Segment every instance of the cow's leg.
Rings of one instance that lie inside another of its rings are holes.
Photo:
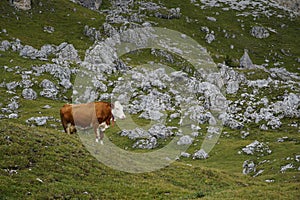
[[[95,140],[96,143],[100,142],[99,141],[100,134],[99,130],[98,125],[93,125],[95,136],[96,139]]]
[[[97,128],[97,133],[96,142],[99,142],[97,141],[100,136],[100,144],[103,144],[104,132],[106,128],[107,130],[108,126],[104,121],[103,123],[99,124]]]
[[[69,134],[70,136],[71,132],[71,128],[72,124],[70,123],[68,123],[67,126],[66,130],[67,134]]]

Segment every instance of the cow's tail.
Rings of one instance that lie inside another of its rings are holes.
[[[64,114],[61,108],[60,111],[61,122],[63,126],[65,132],[67,133],[67,122],[64,116]]]

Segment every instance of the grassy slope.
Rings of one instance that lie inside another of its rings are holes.
[[[285,158],[294,156],[299,150],[299,136],[294,132],[298,129],[285,126],[278,131],[260,132],[256,126],[250,127],[250,136],[242,140],[237,132],[228,130],[230,136],[221,138],[211,153],[211,157],[204,161],[183,159],[164,169],[150,173],[140,174],[130,174],[113,170],[100,163],[87,152],[77,136],[68,136],[59,131],[49,127],[33,128],[25,126],[25,120],[32,116],[44,115],[59,118],[57,110],[63,103],[42,98],[37,101],[20,100],[20,118],[16,120],[0,120],[0,198],[20,198],[25,197],[34,199],[47,198],[68,198],[138,199],[189,199],[193,198],[216,199],[224,198],[247,199],[295,199],[299,198],[299,173],[294,170],[289,170],[285,173],[279,173],[280,167],[289,163]],[[37,48],[47,43],[58,45],[65,41],[72,43],[79,51],[82,58],[85,50],[93,43],[81,33],[85,24],[96,27],[103,23],[104,16],[88,10],[67,1],[45,0],[42,8],[34,1],[33,10],[28,12],[17,11],[6,5],[6,1],[0,1],[1,16],[8,16],[0,19],[0,29],[7,28],[8,36],[0,33],[0,40],[16,38],[21,39],[22,43],[31,45]],[[299,55],[296,41],[300,38],[296,37],[298,18],[295,22],[283,21],[289,26],[285,29],[280,29],[280,33],[265,40],[266,43],[246,36],[246,31],[243,38],[236,40],[232,40],[219,37],[218,26],[238,35],[241,30],[237,22],[231,21],[233,11],[222,13],[216,23],[211,23],[204,18],[211,15],[212,9],[200,12],[193,7],[188,6],[180,1],[175,0],[171,2],[164,1],[172,7],[181,6],[183,14],[195,19],[199,19],[200,23],[186,25],[184,18],[177,20],[157,20],[160,26],[165,26],[185,33],[191,36],[208,49],[214,55],[221,54],[224,58],[227,54],[233,58],[240,58],[245,47],[249,49],[255,63],[263,62],[264,56],[268,50],[271,41],[275,41],[277,50],[284,47],[289,48],[294,55]],[[273,153],[260,159],[270,160],[271,164],[260,165],[258,169],[265,169],[263,175],[253,178],[241,174],[243,161],[249,159],[259,162],[255,156],[240,155],[236,152],[255,139],[268,142]],[[21,58],[14,52],[1,52],[0,60],[1,66],[5,65],[13,67],[18,65],[28,70],[33,64],[38,65],[44,62]],[[222,42],[209,45],[204,42],[204,33],[199,31],[201,26],[207,26],[213,29]],[[5,93],[4,89],[0,87],[0,102],[5,104],[14,95]],[[0,81],[17,80],[19,76],[13,77],[2,69]],[[282,22],[271,20],[261,19],[261,23],[273,23],[272,28],[278,27]],[[56,31],[52,34],[43,32],[43,26],[53,26]],[[286,63],[291,63],[287,68],[293,70],[293,57],[284,57]],[[282,143],[276,142],[278,137],[289,136],[289,141]],[[41,110],[42,105],[51,104],[51,109]],[[193,146],[188,150],[191,154],[200,146]],[[117,129],[110,129],[106,135],[113,135]],[[265,179],[274,179],[275,183],[266,183]],[[250,18],[245,24],[247,29],[252,22]],[[229,44],[234,44],[235,50],[229,50]],[[257,49],[258,41],[262,47]],[[123,146],[122,141],[118,138],[118,142]],[[53,7],[56,12],[49,12]],[[296,119],[290,119],[286,123]],[[59,127],[59,123],[53,122]]]

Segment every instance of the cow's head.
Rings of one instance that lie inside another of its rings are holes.
[[[125,119],[126,117],[123,111],[123,107],[119,101],[116,101],[112,106],[112,113],[115,119],[117,118],[120,119]]]

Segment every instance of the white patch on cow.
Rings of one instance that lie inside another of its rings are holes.
[[[116,118],[121,119],[125,119],[126,117],[123,110],[123,107],[119,101],[116,101],[114,104],[114,108],[112,109],[112,113],[115,118],[116,120]]]
[[[98,143],[99,141],[98,137],[97,139],[96,137],[95,142]]]
[[[104,144],[102,140],[100,140],[100,144],[103,145]]]
[[[107,122],[103,122],[100,124],[99,125],[97,129],[98,131],[99,129],[103,132],[108,128],[110,127],[105,123]]]

